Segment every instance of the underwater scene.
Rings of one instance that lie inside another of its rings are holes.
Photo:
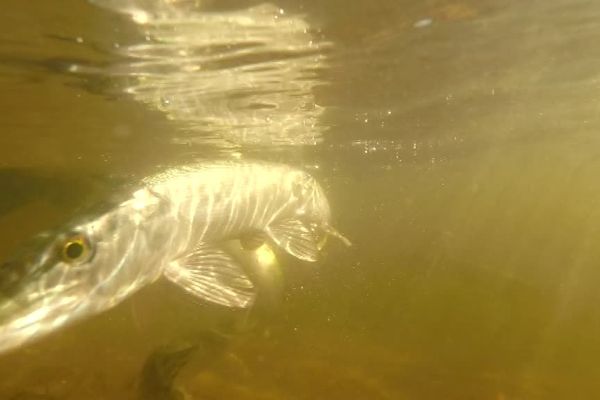
[[[216,0],[3,0],[0,21],[0,400],[176,400],[180,399],[317,400],[513,400],[596,399],[600,390],[600,180],[600,48],[600,3],[582,0],[262,1]]]

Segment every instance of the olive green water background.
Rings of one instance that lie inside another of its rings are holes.
[[[322,183],[330,197],[335,226],[354,242],[351,248],[330,240],[323,260],[315,265],[281,257],[287,287],[278,312],[236,335],[223,347],[206,345],[179,376],[179,384],[196,399],[475,399],[480,400],[553,399],[596,399],[600,390],[600,183],[600,3],[579,0],[489,1],[452,0],[402,1],[380,0],[286,2],[272,3],[313,26],[327,61],[317,70],[313,105],[323,109],[314,128],[323,132],[322,142],[313,145],[273,147],[241,144],[232,151],[236,157],[277,160],[309,169]],[[110,76],[90,79],[65,72],[65,66],[79,64],[107,65],[120,60],[110,46],[134,41],[139,33],[129,19],[81,0],[47,1],[4,0],[0,9],[0,259],[10,254],[18,244],[36,232],[59,224],[78,207],[109,195],[112,181],[137,177],[187,160],[232,155],[203,142],[203,134],[178,130],[178,122],[118,91],[123,82]],[[32,345],[0,357],[0,399],[26,399],[38,394],[57,399],[131,399],[143,361],[156,346],[200,330],[234,325],[240,314],[188,300],[174,288],[159,284],[146,289],[115,309],[67,328]],[[235,1],[213,2],[202,6],[213,11],[242,10],[253,4]]]

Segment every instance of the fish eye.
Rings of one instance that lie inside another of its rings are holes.
[[[77,263],[86,261],[90,258],[91,254],[91,247],[88,240],[84,236],[80,235],[76,235],[69,238],[63,242],[61,252],[62,259],[66,262],[71,263]]]

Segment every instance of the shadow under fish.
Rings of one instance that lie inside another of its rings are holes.
[[[154,351],[145,362],[141,372],[140,381],[138,387],[139,400],[176,400],[185,398],[184,394],[174,386],[175,378],[183,366],[188,362],[192,355],[198,348],[200,344],[192,344],[183,343],[164,346]],[[202,343],[202,349],[214,349],[216,344],[207,339],[206,343]],[[212,356],[206,353],[205,356]]]
[[[246,316],[241,323],[230,326],[228,332],[217,329],[201,331],[192,337],[185,340],[175,341],[159,347],[151,353],[144,363],[140,374],[137,390],[139,400],[175,400],[186,399],[185,393],[177,386],[176,381],[178,375],[191,359],[202,360],[194,366],[200,369],[208,367],[212,363],[219,359],[226,353],[228,345],[237,334],[252,328],[258,317],[252,318],[259,314],[263,319],[276,313],[281,299],[283,284],[282,274],[279,263],[270,245],[264,242],[255,248],[245,247],[253,244],[238,240],[230,240],[222,245],[238,260],[257,287],[257,297],[252,309],[247,311]]]

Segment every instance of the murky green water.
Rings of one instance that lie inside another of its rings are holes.
[[[114,185],[178,163],[217,156],[276,160],[307,168],[322,182],[330,197],[336,224],[355,244],[349,249],[332,242],[318,267],[283,258],[287,288],[279,310],[266,316],[258,312],[248,324],[245,315],[194,302],[169,286],[153,285],[112,310],[0,358],[0,398],[134,399],[143,362],[156,347],[218,331],[231,333],[225,341],[206,340],[178,378],[179,385],[195,399],[594,399],[599,388],[600,316],[599,308],[600,240],[600,51],[598,47],[600,4],[584,1],[354,1],[254,3],[214,0],[197,7],[191,2],[126,2],[72,0],[48,2],[3,1],[0,23],[0,258],[7,255],[28,236],[59,223],[73,211],[108,195]],[[148,14],[127,14],[134,4]]]

